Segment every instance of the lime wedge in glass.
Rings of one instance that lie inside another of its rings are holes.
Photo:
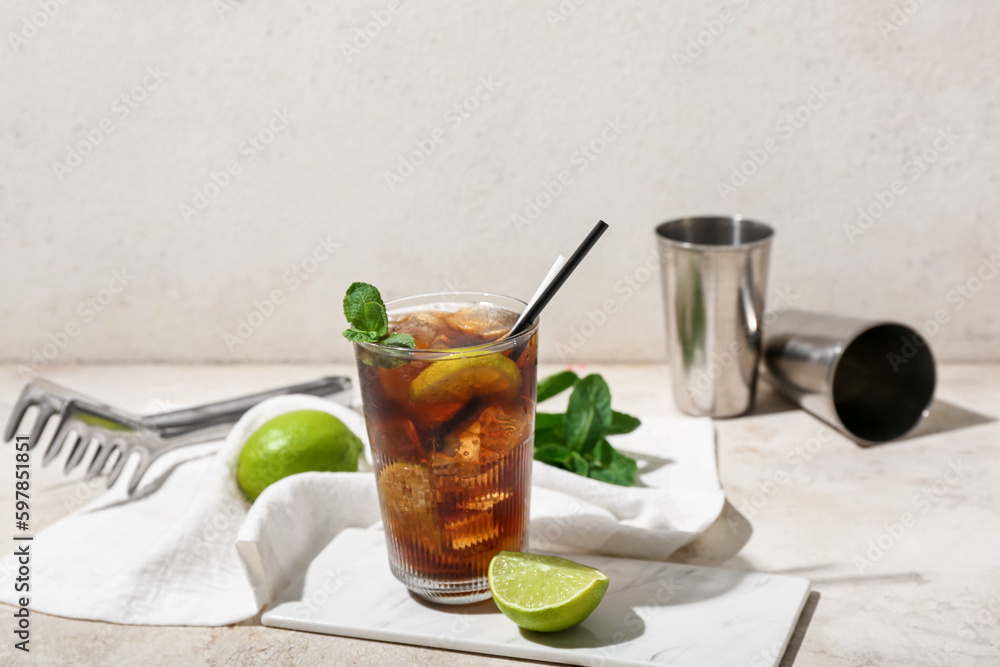
[[[416,377],[410,385],[409,396],[412,401],[435,403],[465,402],[473,397],[505,392],[510,396],[516,396],[520,388],[521,380],[520,372],[515,362],[500,353],[479,356],[461,357],[433,362]]]
[[[599,604],[607,589],[609,580],[601,571],[558,557],[507,551],[501,551],[491,561],[488,573],[489,583],[495,602],[502,613],[522,628],[542,632],[553,632],[569,628],[585,620]]]

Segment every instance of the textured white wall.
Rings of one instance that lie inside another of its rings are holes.
[[[665,357],[660,288],[653,261],[655,222],[702,212],[740,212],[776,225],[770,294],[791,295],[795,306],[921,323],[936,316],[944,320],[929,336],[939,358],[1000,359],[1000,268],[986,263],[1000,247],[997,194],[1000,165],[1000,3],[897,0],[822,2],[495,2],[491,3],[172,1],[86,3],[30,0],[4,3],[0,29],[0,358],[44,364],[77,360],[342,360],[350,358],[339,301],[351,280],[373,281],[387,297],[449,289],[480,289],[528,297],[556,254],[570,251],[599,216],[613,227],[544,316],[543,360],[653,360]],[[881,216],[856,227],[859,207],[878,209],[893,181]],[[601,328],[588,325],[588,310],[600,321],[606,302],[616,311]],[[562,174],[566,183],[551,200],[544,189]]]

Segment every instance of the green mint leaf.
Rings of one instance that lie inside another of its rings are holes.
[[[560,446],[565,446],[561,433],[551,428],[544,428],[542,429],[536,429],[534,436],[534,446],[537,448],[549,444],[556,444]]]
[[[612,455],[610,463],[606,469],[614,474],[617,480],[612,483],[624,486],[632,486],[636,483],[638,467],[637,462],[633,459],[612,448]]]
[[[570,470],[573,452],[562,445],[558,444],[546,444],[541,446],[536,446],[534,450],[534,459],[545,463]]]
[[[366,303],[364,306],[364,313],[363,317],[364,327],[354,327],[362,330],[366,330],[374,333],[379,338],[385,337],[388,333],[388,324],[387,315],[384,306],[380,303]]]
[[[587,475],[589,478],[604,482],[614,484],[618,484],[618,478],[616,474],[608,469],[595,467],[591,467],[588,471]]]
[[[604,436],[634,431],[640,424],[640,420],[634,416],[610,410],[610,390],[601,376],[595,374],[579,379],[572,371],[565,371],[540,381],[538,385],[538,400],[543,401],[573,386],[566,414],[537,412],[534,441],[535,459],[591,479],[623,486],[631,486],[636,483],[638,466],[635,460],[614,449]]]
[[[380,293],[373,285],[361,282],[354,282],[349,287],[343,299],[343,305],[345,317],[355,328],[365,330],[369,329],[363,319],[365,315],[365,306],[369,303],[383,303]]]
[[[348,289],[343,301],[344,315],[355,330],[373,332],[378,340],[388,334],[388,323],[385,307],[378,289],[368,283],[355,282]]]
[[[613,435],[630,433],[641,425],[641,420],[631,415],[615,411],[612,411],[612,416],[611,423],[604,435]]]
[[[570,463],[568,467],[570,471],[582,476],[587,476],[590,468],[589,464],[583,456],[574,451],[570,451]]]
[[[627,471],[620,471],[615,469],[591,467],[588,472],[588,476],[593,479],[625,487],[632,486],[635,484],[636,478],[635,470]]]
[[[382,368],[391,369],[400,367],[408,363],[408,359],[390,356],[379,352],[372,352],[372,348],[363,347],[357,351],[358,360],[367,365]]]
[[[577,375],[572,371],[566,370],[553,375],[538,381],[537,386],[537,402],[542,402],[560,393],[573,386],[579,379]]]
[[[561,414],[536,412],[535,417],[535,427],[536,431],[546,429],[556,429],[561,430],[564,420],[564,415]]]
[[[607,468],[610,466],[615,449],[611,445],[606,439],[601,438],[591,452],[591,460],[600,467]]]
[[[577,382],[570,397],[564,423],[564,429],[566,445],[572,450],[582,453],[587,453],[594,448],[607,430],[611,423],[610,391],[607,384],[600,375],[592,374]]]
[[[374,332],[366,331],[361,331],[354,329],[347,329],[341,334],[348,340],[354,342],[365,342],[374,343],[378,341],[378,339]]]
[[[414,338],[412,335],[403,333],[396,333],[387,336],[378,342],[383,345],[408,348],[412,349],[416,347],[416,343]]]

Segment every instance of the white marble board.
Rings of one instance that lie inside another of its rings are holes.
[[[455,607],[425,604],[413,596],[389,573],[382,531],[351,529],[343,531],[309,566],[302,579],[292,584],[262,615],[263,624],[268,626],[447,649],[581,665],[669,665],[677,667],[720,665],[774,666],[779,662],[811,588],[809,582],[802,578],[609,557],[573,555],[572,559],[603,570],[611,581],[603,602],[583,624],[562,632],[545,634],[523,631],[503,616],[491,601]]]

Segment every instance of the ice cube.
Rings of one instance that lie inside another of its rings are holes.
[[[429,472],[422,464],[409,461],[395,461],[382,469],[379,477],[383,494],[390,511],[400,513],[433,513],[433,494]]]
[[[440,334],[434,338],[429,347],[432,349],[442,350],[458,348],[462,346],[457,339],[446,334]]]
[[[409,315],[410,318],[426,324],[436,329],[440,330],[446,327],[447,323],[442,319],[447,314],[439,311],[418,311]]]
[[[416,458],[422,455],[423,451],[420,445],[419,437],[414,424],[411,420],[404,418],[389,419],[373,418],[369,420],[369,434],[371,438],[373,451],[385,460]]]
[[[414,416],[415,421],[422,430],[426,431],[440,426],[455,416],[465,405],[459,402],[450,402],[446,403],[422,403]]]
[[[477,422],[480,426],[480,445],[483,450],[482,456],[501,455],[511,450],[527,437],[527,430],[528,416],[524,409],[508,410],[498,403],[485,407],[478,417]]]
[[[404,316],[391,324],[390,329],[391,333],[409,334],[414,337],[417,348],[424,349],[430,348],[433,342],[438,336],[438,330],[432,324],[417,318],[410,316]]]
[[[517,318],[516,314],[508,310],[488,305],[476,305],[463,308],[446,316],[446,320],[452,326],[463,333],[476,335],[489,339],[496,338],[510,330]]]
[[[462,503],[462,508],[468,510],[481,511],[490,510],[497,504],[508,498],[512,495],[512,491],[502,490],[495,490],[478,496],[474,496]]]
[[[384,507],[394,534],[416,544],[420,544],[429,549],[437,549],[440,543],[441,537],[430,473],[426,467],[419,463],[407,461],[395,461],[381,470],[378,478]]]
[[[452,452],[452,455],[466,462],[475,462],[479,456],[481,426],[478,421],[473,423],[466,429],[460,432],[448,434],[445,438],[446,451]]]
[[[433,460],[434,472],[438,475],[460,475],[474,469],[480,455],[480,433],[481,427],[479,422],[473,422],[469,427],[448,433],[444,439],[444,448],[440,451],[434,453]]]
[[[499,531],[490,512],[473,512],[458,519],[445,524],[443,532],[445,543],[455,550],[460,550],[468,548],[489,540],[497,539]]]
[[[396,368],[377,368],[383,395],[390,400],[404,402],[409,400],[409,388],[412,381],[419,373],[420,369],[417,364],[409,363]],[[378,396],[372,397],[377,401]]]

